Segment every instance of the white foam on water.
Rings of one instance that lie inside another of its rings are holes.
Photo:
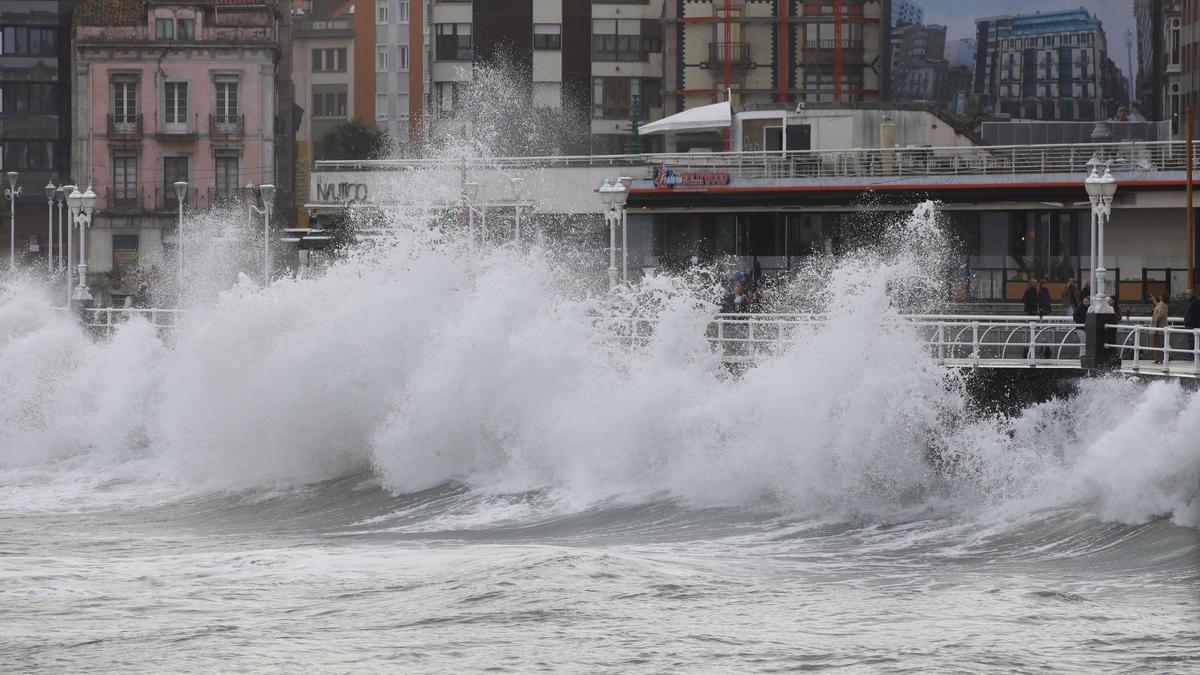
[[[763,505],[814,512],[885,513],[933,500],[1024,509],[1077,505],[1105,519],[1135,523],[1165,515],[1192,527],[1198,522],[1200,398],[1173,383],[1146,385],[1115,378],[1083,383],[1077,396],[1034,406],[1015,419],[972,419],[958,380],[931,362],[913,336],[894,321],[899,305],[919,306],[938,285],[936,210],[928,203],[888,229],[881,249],[814,263],[795,309],[823,309],[829,322],[798,334],[791,347],[738,378],[728,376],[703,336],[715,304],[711,288],[684,278],[657,277],[615,299],[585,292],[589,282],[555,264],[555,252],[496,247],[476,252],[440,233],[398,221],[393,244],[335,265],[318,279],[280,280],[264,290],[246,282],[195,306],[171,345],[163,345],[148,325],[134,320],[109,340],[93,341],[30,284],[8,285],[0,301],[0,501],[8,507],[52,508],[98,500],[288,486],[373,468],[391,490],[410,493],[456,479],[488,493],[551,490],[557,502],[581,508],[604,500],[673,497],[698,505]],[[614,349],[602,318],[633,310],[658,322],[648,345],[636,350]],[[930,446],[955,455],[957,468],[948,477],[930,468]]]

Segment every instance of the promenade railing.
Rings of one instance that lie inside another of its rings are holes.
[[[1137,373],[1148,372],[1168,375],[1181,374],[1200,376],[1200,329],[1190,329],[1175,325],[1164,327],[1153,327],[1147,324],[1120,324],[1115,327],[1116,342],[1105,344],[1108,348],[1117,350],[1120,354],[1124,369]]]

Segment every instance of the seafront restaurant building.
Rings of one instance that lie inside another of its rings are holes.
[[[787,272],[811,256],[845,251],[877,237],[890,219],[903,218],[919,201],[936,200],[954,241],[954,294],[964,300],[1019,301],[1029,278],[1050,278],[1054,297],[1068,278],[1086,279],[1091,270],[1091,213],[1083,181],[1093,167],[1110,167],[1119,185],[1105,239],[1105,266],[1122,302],[1136,302],[1160,292],[1180,293],[1187,283],[1184,143],[1167,141],[1011,146],[986,146],[962,141],[955,135],[928,140],[945,144],[895,148],[887,124],[878,129],[885,138],[838,138],[830,131],[809,129],[810,146],[847,140],[858,149],[813,148],[746,152],[472,160],[452,168],[418,160],[398,160],[393,164],[319,163],[313,176],[311,212],[331,213],[350,205],[388,208],[384,185],[398,185],[390,169],[446,170],[448,180],[485,185],[492,201],[486,206],[497,223],[522,208],[526,231],[588,231],[595,247],[607,249],[609,238],[596,188],[606,179],[632,178],[627,204],[629,277],[686,265],[693,256],[750,266],[756,258],[767,273]],[[523,193],[518,196],[508,187],[512,178],[522,178]],[[787,114],[777,126],[803,126]],[[734,131],[735,138],[746,133],[744,125]]]

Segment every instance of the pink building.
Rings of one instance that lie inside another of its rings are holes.
[[[217,0],[187,2],[156,0],[87,0],[75,10],[73,34],[73,91],[76,103],[72,147],[72,174],[82,189],[89,180],[98,197],[88,251],[89,272],[102,273],[119,267],[129,271],[166,265],[174,247],[178,204],[173,183],[188,181],[185,210],[209,207],[237,194],[244,184],[276,183],[276,142],[277,68],[281,54],[276,0]]]

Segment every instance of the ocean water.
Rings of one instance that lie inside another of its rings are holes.
[[[971,405],[961,375],[938,368],[893,316],[936,297],[939,236],[933,207],[922,204],[908,220],[890,225],[878,249],[818,262],[775,296],[775,310],[826,311],[830,318],[743,374],[729,374],[703,337],[716,297],[705,272],[653,279],[612,296],[594,292],[554,251],[499,245],[476,251],[442,232],[398,226],[395,242],[353,256],[315,279],[280,280],[264,290],[247,281],[195,303],[181,328],[166,341],[135,320],[104,341],[89,337],[32,282],[5,279],[0,301],[0,672],[694,671],[711,672],[841,669],[853,672],[1200,671],[1200,394],[1177,383],[1101,378],[1079,382],[1075,392],[1002,417]],[[632,313],[655,320],[654,334],[635,346],[613,340],[608,324]]]

